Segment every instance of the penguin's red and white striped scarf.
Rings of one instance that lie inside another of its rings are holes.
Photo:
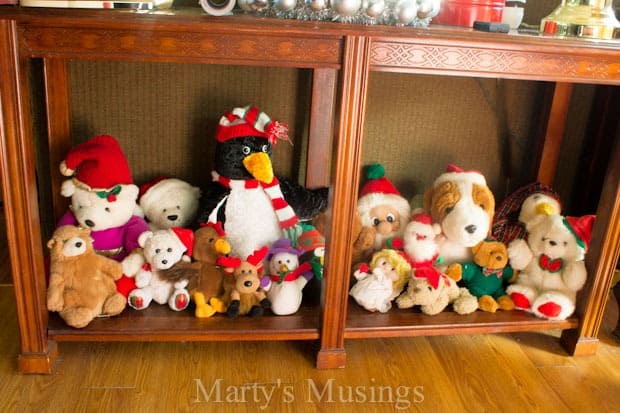
[[[219,175],[216,171],[212,171],[213,181],[219,182],[223,186],[227,188],[240,188],[253,189],[261,187],[270,199],[275,212],[280,224],[280,228],[285,229],[291,228],[298,223],[298,218],[292,208],[285,199],[281,191],[278,179],[274,176],[272,182],[268,184],[263,183],[255,179],[239,180],[230,179]]]

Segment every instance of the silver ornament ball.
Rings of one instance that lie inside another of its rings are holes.
[[[306,6],[313,11],[321,11],[327,8],[327,4],[328,0],[305,0]]]
[[[375,18],[379,17],[385,10],[385,0],[369,0],[364,6],[365,13],[368,17]]]
[[[417,13],[417,5],[415,0],[398,0],[394,9],[394,16],[399,24],[408,24],[414,21],[416,17]]]
[[[356,14],[360,9],[362,5],[362,0],[330,0],[331,7],[338,15],[345,16],[352,16]]]
[[[274,0],[273,4],[276,9],[283,11],[290,11],[295,9],[297,5],[297,0]]]
[[[432,13],[433,9],[433,0],[417,0],[417,17],[423,19],[427,17]]]

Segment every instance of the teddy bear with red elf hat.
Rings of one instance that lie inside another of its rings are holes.
[[[149,231],[149,226],[141,216],[134,214],[139,189],[133,182],[129,166],[123,151],[115,138],[108,135],[98,135],[72,148],[61,163],[60,168],[62,174],[71,178],[64,181],[61,187],[61,195],[72,198],[69,209],[61,218],[57,226],[68,225],[77,225],[90,229],[94,248],[97,253],[111,258],[122,263],[124,274],[134,273],[145,261],[141,253],[130,254],[139,247],[138,239],[142,232]],[[134,280],[124,275],[117,283],[117,290],[126,297],[135,287]]]

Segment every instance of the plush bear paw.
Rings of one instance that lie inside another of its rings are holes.
[[[173,293],[169,299],[168,303],[170,308],[175,311],[181,311],[187,308],[189,304],[190,298],[188,291],[184,289],[176,289]]]
[[[564,320],[573,313],[575,307],[573,301],[564,294],[557,292],[548,292],[540,295],[534,302],[532,306],[534,314],[539,317],[554,320]]]
[[[506,311],[510,311],[514,310],[515,306],[515,304],[509,295],[503,295],[499,297],[496,300],[499,306],[499,309]]]
[[[103,305],[102,309],[102,313],[106,315],[112,316],[120,314],[125,308],[127,304],[127,299],[123,295],[119,293],[115,293],[106,299]]]
[[[523,310],[528,310],[531,308],[531,304],[529,300],[524,294],[518,292],[514,292],[510,294],[510,298],[512,299],[515,308]]]
[[[129,295],[127,301],[129,306],[137,310],[142,310],[148,307],[152,301],[152,297],[148,294],[141,290],[133,290]]]
[[[499,305],[495,299],[492,296],[488,295],[484,295],[480,297],[479,296],[478,302],[479,308],[483,311],[495,313],[499,307]]]
[[[65,321],[68,325],[77,328],[82,328],[87,326],[98,314],[92,309],[84,307],[77,307],[63,310],[59,314]]]

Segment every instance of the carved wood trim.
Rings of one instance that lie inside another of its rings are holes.
[[[541,80],[602,83],[620,83],[620,52],[613,54],[606,53],[595,58],[581,54],[569,54],[570,50],[560,50],[556,53],[548,51],[538,51],[533,45],[526,49],[516,50],[508,50],[504,47],[516,46],[509,43],[501,48],[495,48],[483,45],[472,45],[468,46],[418,43],[423,39],[408,43],[386,40],[373,40],[370,57],[371,70],[396,71],[441,74],[464,74],[485,77],[502,77]]]

